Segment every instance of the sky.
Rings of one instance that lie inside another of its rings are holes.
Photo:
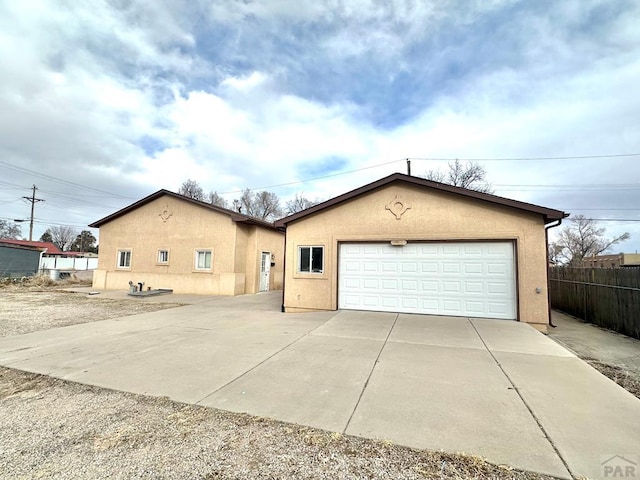
[[[406,158],[410,158],[414,176],[445,167],[454,159],[478,161],[485,169],[495,194],[598,219],[609,237],[629,232],[632,238],[613,251],[640,251],[640,28],[640,3],[635,0],[553,0],[347,1],[113,0],[0,1],[0,220],[29,219],[31,186],[37,185],[34,240],[52,225],[71,225],[79,230],[161,188],[177,191],[184,180],[195,179],[206,192],[216,191],[230,202],[245,188],[273,191],[283,202],[300,192],[312,200],[324,200],[396,172],[406,173]],[[28,223],[22,223],[23,236],[28,236]]]

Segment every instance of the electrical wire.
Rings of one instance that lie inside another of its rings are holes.
[[[74,187],[96,192],[114,196],[120,198],[128,199],[128,197],[103,190],[87,186],[45,174],[21,167],[16,166],[4,161],[0,161],[0,165],[2,165],[7,168],[32,175],[41,178],[69,185]]]
[[[345,175],[409,160],[424,161],[481,161],[485,162],[494,161],[540,161],[590,159],[612,158],[640,156],[640,152],[620,154],[553,157],[514,157],[492,158],[467,158],[463,157],[455,158],[427,157],[406,157],[365,167],[307,179],[257,187],[246,189],[250,191],[262,190],[293,185]],[[134,198],[90,187],[49,175],[44,174],[8,163],[0,160],[0,165],[22,172],[27,173],[57,182],[108,195],[103,198],[121,198],[129,200],[137,200]],[[544,188],[553,188],[580,189],[591,187],[601,190],[609,190],[609,185],[553,185],[497,184],[493,186],[503,191],[509,191],[499,187]],[[640,189],[640,184],[614,184],[615,189]],[[235,190],[218,193],[222,195],[241,193],[246,190]],[[53,192],[47,192],[51,194],[64,196],[64,194]],[[1,183],[18,187],[17,185],[6,182]]]
[[[263,190],[273,188],[275,188],[297,184],[334,177],[348,174],[375,168],[406,160],[405,158],[395,160],[353,170],[336,173],[304,180],[300,180],[279,184],[259,187],[244,189],[246,190],[238,190],[218,193],[220,195],[236,193],[241,193],[247,190],[250,191]]]
[[[454,158],[417,157],[408,157],[407,160],[430,161],[480,161],[486,162],[493,161],[542,161],[565,160],[588,159],[614,158],[623,157],[629,157],[640,156],[640,153],[626,153],[624,154],[614,154],[598,155],[576,156],[552,157],[514,157],[492,158],[466,158],[462,157]]]
[[[293,185],[342,176],[409,160],[426,161],[480,161],[484,162],[497,161],[538,161],[592,159],[627,157],[640,156],[640,152],[620,154],[576,156],[554,157],[516,157],[494,158],[470,158],[406,157],[365,167],[311,178],[271,185],[262,186],[248,189],[250,191],[263,190]],[[84,197],[97,198],[119,198],[129,200],[137,200],[135,198],[83,185],[14,165],[4,161],[0,161],[0,165],[13,170],[56,182],[99,193],[105,195],[84,195],[80,198],[76,195],[46,190],[39,190],[42,192],[76,204],[89,205],[107,210],[115,210],[119,208],[89,201]],[[640,189],[640,184],[577,184],[567,185],[555,184],[551,185],[539,184],[495,184],[494,187],[501,191],[541,191],[552,189],[559,191],[583,190],[598,191],[610,190],[615,191]],[[593,219],[600,221],[609,221],[634,222],[640,220],[632,219]],[[1,180],[1,184],[15,188],[24,189],[29,188]],[[573,208],[568,210],[603,210],[616,211],[628,210],[632,211],[637,209],[577,209]],[[223,195],[241,193],[246,190],[236,190],[219,193]],[[517,188],[517,190],[511,190],[503,187]],[[2,204],[15,202],[9,201]]]
[[[609,222],[624,222],[622,223],[631,222],[640,222],[640,219],[624,219],[604,218],[585,218],[584,220],[596,221]],[[569,217],[570,219],[574,217]]]

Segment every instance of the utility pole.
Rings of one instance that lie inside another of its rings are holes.
[[[23,198],[31,202],[31,211],[30,222],[29,241],[32,241],[33,231],[34,215],[34,211],[35,203],[39,202],[44,201],[44,199],[40,199],[35,196],[37,188],[34,184],[32,190],[32,196],[23,196]]]

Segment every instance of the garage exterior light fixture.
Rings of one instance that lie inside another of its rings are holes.
[[[391,240],[390,244],[393,246],[403,246],[407,245],[407,240]]]

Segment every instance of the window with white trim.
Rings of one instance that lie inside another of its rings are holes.
[[[323,273],[323,267],[324,247],[320,246],[300,246],[298,249],[298,272],[305,273]]]
[[[120,268],[130,268],[131,264],[131,250],[118,250],[117,257],[117,267]]]
[[[212,260],[212,251],[208,249],[202,250],[195,250],[195,270],[211,270]]]
[[[157,263],[160,264],[168,264],[169,262],[169,254],[168,250],[158,250],[157,259]]]

